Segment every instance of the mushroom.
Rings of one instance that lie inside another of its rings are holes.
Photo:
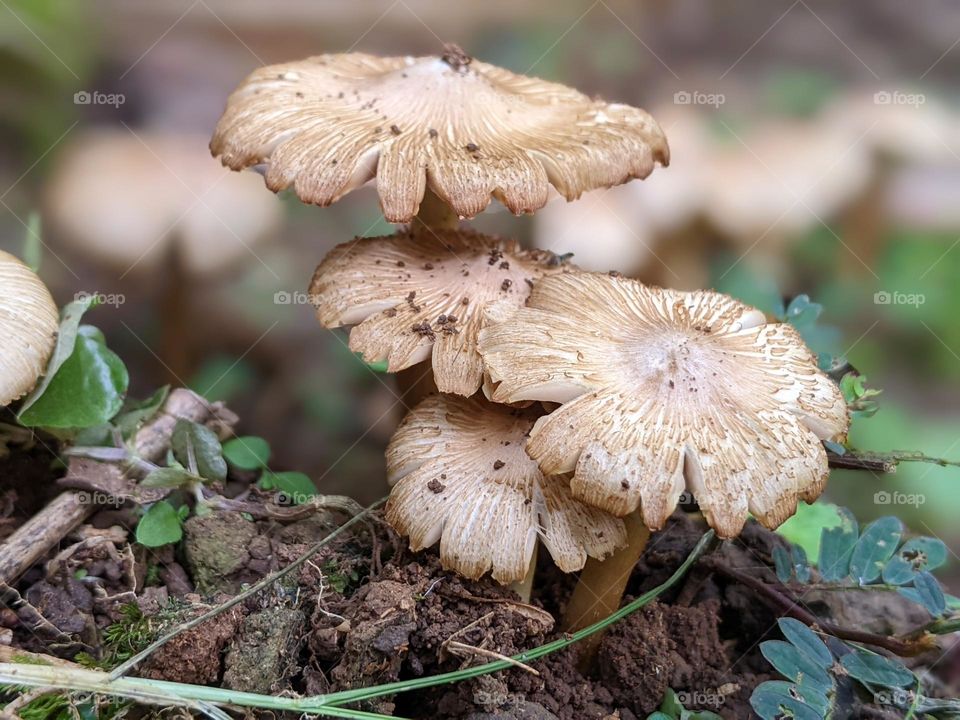
[[[799,499],[811,502],[822,492],[829,469],[821,440],[843,438],[850,422],[840,388],[818,369],[814,358],[792,325],[766,322],[764,314],[725,295],[709,291],[683,292],[645,286],[637,281],[610,275],[573,272],[541,279],[534,288],[526,306],[504,320],[491,322],[480,334],[480,350],[490,377],[490,394],[496,402],[551,401],[562,406],[536,422],[526,447],[546,475],[572,473],[571,490],[576,498],[622,517],[639,509],[646,527],[661,529],[686,488],[695,496],[705,517],[723,539],[737,536],[750,512],[766,527],[776,527],[794,513]],[[584,570],[582,582],[604,588],[615,583],[600,563]],[[572,601],[567,618],[592,617]],[[591,593],[579,600],[592,605]]]
[[[561,259],[546,250],[521,250],[519,243],[464,230],[442,230],[421,237],[405,232],[388,237],[361,238],[334,248],[316,270],[310,289],[311,301],[316,305],[318,318],[325,327],[351,326],[349,349],[361,353],[367,362],[387,361],[389,372],[396,372],[430,359],[436,384],[441,392],[470,396],[479,390],[484,372],[476,344],[484,312],[496,303],[512,309],[523,307],[535,279],[567,269]]]
[[[266,163],[266,185],[275,192],[292,186],[301,201],[326,207],[376,176],[381,206],[388,222],[409,223],[419,211],[427,224],[438,227],[455,225],[457,218],[477,215],[495,197],[514,213],[530,213],[545,205],[551,183],[569,201],[594,188],[612,186],[649,175],[656,162],[667,165],[669,153],[663,132],[648,113],[633,107],[594,100],[569,87],[521,75],[470,58],[453,45],[437,57],[380,57],[357,53],[319,56],[255,70],[231,96],[209,147],[232,170]]]
[[[251,253],[250,248],[278,231],[282,217],[282,207],[264,195],[256,177],[232,174],[199,151],[206,144],[203,136],[179,133],[98,129],[78,135],[59,157],[45,200],[55,228],[63,234],[70,245],[124,271],[139,274],[157,271],[173,248],[178,253],[187,272],[207,276],[225,268]]]
[[[59,324],[58,309],[48,289],[35,273],[16,257],[0,250],[0,334],[3,338],[0,348],[0,406],[5,406],[32,390],[43,373],[54,347]]]
[[[412,550],[420,550],[439,542],[442,566],[474,580],[488,572],[500,583],[518,582],[527,577],[538,536],[561,571],[572,572],[582,568],[588,556],[602,559],[626,541],[623,521],[573,498],[566,478],[545,476],[524,450],[527,435],[543,412],[537,405],[521,408],[494,404],[480,397],[468,398],[431,394],[408,414],[391,440],[387,450],[387,473],[392,489],[385,517],[396,530],[409,537]]]
[[[258,257],[252,248],[276,233],[282,223],[282,206],[264,194],[258,178],[231,173],[201,151],[207,140],[199,135],[166,132],[99,129],[79,134],[60,156],[46,196],[46,205],[54,228],[68,245],[83,256],[96,258],[137,283],[154,276],[160,283],[161,353],[172,380],[190,376],[197,351],[197,340],[190,321],[200,279],[213,277],[235,265],[244,256]]]

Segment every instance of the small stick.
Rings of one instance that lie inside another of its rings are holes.
[[[90,500],[89,494],[68,490],[58,496],[0,544],[0,582],[11,584],[94,512],[98,506]],[[190,390],[180,388],[171,391],[160,411],[136,433],[134,447],[137,457],[150,462],[159,461],[167,452],[176,423],[180,418],[200,422],[217,422],[230,427],[237,419],[220,404],[212,404]]]
[[[935,638],[928,633],[912,637],[887,636],[863,631],[845,628],[821,620],[800,605],[796,599],[754,576],[730,567],[715,557],[706,557],[701,562],[707,567],[757,592],[769,604],[786,615],[839,639],[857,642],[882,648],[902,657],[911,657],[936,648]]]
[[[448,648],[452,648],[468,654],[474,654],[506,662],[515,667],[521,669],[538,677],[540,674],[537,670],[521,662],[510,657],[494,651],[470,645],[456,641],[449,641],[445,644]]]

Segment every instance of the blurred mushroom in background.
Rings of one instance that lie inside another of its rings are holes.
[[[193,348],[194,284],[248,261],[258,262],[256,245],[278,233],[282,220],[282,204],[263,192],[258,177],[231,173],[208,156],[205,136],[111,128],[91,130],[74,136],[60,158],[46,193],[45,204],[53,229],[74,254],[95,258],[117,273],[116,281],[140,282],[154,275],[160,274],[163,337],[160,355],[173,379],[190,377],[196,357]]]
[[[615,270],[639,277],[650,283],[680,288],[701,287],[708,284],[710,256],[725,250],[739,256],[749,254],[752,261],[777,276],[784,275],[784,247],[821,223],[837,216],[864,194],[869,185],[873,166],[869,146],[844,126],[838,126],[827,117],[805,118],[767,116],[744,126],[713,116],[713,109],[695,105],[673,105],[654,110],[671,142],[671,165],[659,177],[657,183],[635,184],[590,193],[581,207],[552,204],[537,218],[537,245],[558,252],[573,252],[578,266],[595,270]],[[566,238],[580,238],[575,247],[561,249]],[[599,243],[595,227],[605,241]]]

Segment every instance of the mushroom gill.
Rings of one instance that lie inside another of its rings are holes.
[[[412,550],[420,550],[439,542],[442,565],[469,578],[477,579],[489,571],[498,583],[516,582],[525,577],[538,536],[559,568],[568,573],[582,568],[588,556],[602,558],[626,542],[623,521],[572,498],[566,478],[546,477],[524,451],[527,434],[542,413],[536,406],[520,409],[491,403],[479,397],[467,398],[432,394],[409,413],[392,438],[387,451],[388,480],[393,487],[385,514],[389,523],[402,534],[409,536]]]

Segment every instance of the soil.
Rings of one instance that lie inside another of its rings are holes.
[[[377,514],[323,549],[280,583],[171,641],[138,669],[140,676],[278,695],[315,694],[432,675],[488,662],[497,654],[509,656],[560,637],[556,626],[577,578],[559,572],[541,552],[530,606],[521,603],[512,590],[487,579],[472,582],[442,569],[435,551],[413,554]],[[696,565],[677,586],[606,631],[592,664],[582,672],[577,645],[530,663],[529,669],[515,668],[472,680],[362,702],[360,709],[411,718],[562,720],[644,718],[658,708],[667,689],[677,691],[688,709],[712,710],[725,718],[752,718],[748,700],[757,683],[777,678],[758,650],[761,640],[779,637],[775,615],[751,591]],[[153,550],[131,544],[132,509],[111,507],[99,512],[12,587],[21,604],[0,610],[0,643],[74,660],[109,665],[118,663],[117,629],[130,621],[125,608],[136,607],[146,636],[132,640],[134,653],[162,631],[191,618],[267,574],[290,563],[346,519],[323,508],[289,523],[264,512],[214,511],[187,520],[182,544]],[[664,530],[654,535],[627,585],[627,601],[666,580],[687,556],[705,529],[699,515],[678,511]],[[810,608],[837,623],[894,633],[918,624],[908,603],[888,594],[866,593],[856,596],[827,593],[811,597]],[[780,537],[751,523],[739,540],[717,546],[715,557],[774,582],[771,554]],[[242,494],[246,509],[262,509],[276,498],[232,477],[230,495]],[[28,498],[38,464],[50,471],[49,456],[16,465],[25,480],[4,491]],[[850,692],[845,717],[887,717]],[[26,519],[23,511],[5,513],[0,502],[0,528]],[[957,660],[947,655],[942,672],[956,675]]]

